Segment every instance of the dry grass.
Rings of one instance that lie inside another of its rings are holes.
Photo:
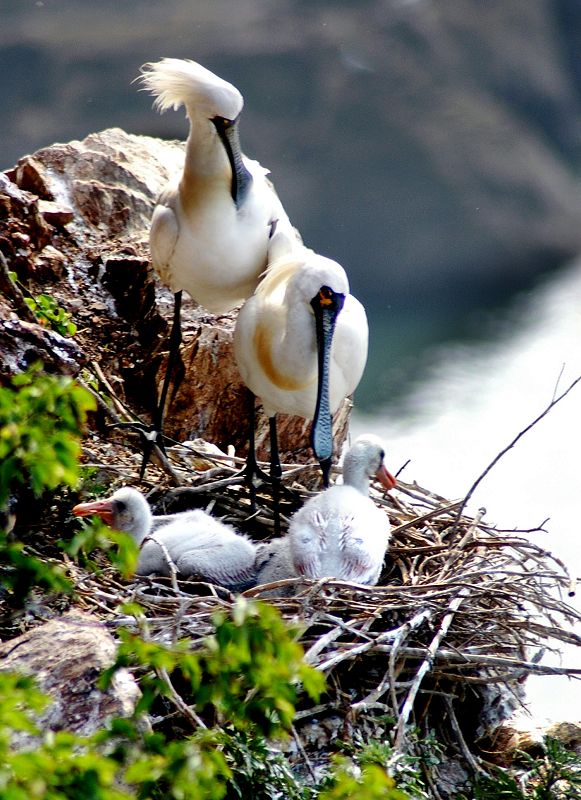
[[[479,766],[473,752],[474,738],[503,720],[518,703],[525,678],[532,674],[564,674],[579,677],[581,670],[539,664],[542,653],[566,643],[581,646],[581,637],[572,631],[581,615],[566,603],[574,584],[564,564],[532,540],[544,532],[500,530],[484,521],[480,512],[474,518],[463,513],[464,501],[450,502],[420,487],[400,482],[394,496],[382,494],[374,485],[370,495],[392,520],[393,538],[379,586],[365,587],[327,579],[315,582],[292,579],[246,590],[245,596],[252,599],[297,583],[295,596],[268,597],[286,619],[300,626],[306,661],[328,675],[328,691],[324,702],[313,708],[303,701],[296,721],[305,746],[313,754],[321,744],[320,731],[313,736],[308,727],[312,721],[339,716],[342,726],[365,725],[373,732],[384,731],[387,717],[395,750],[405,750],[411,723],[423,731],[435,730],[444,742],[451,743],[475,769]],[[108,570],[98,577],[76,571],[79,605],[106,619],[111,626],[137,627],[137,620],[120,612],[122,603],[135,600],[143,607],[144,619],[138,624],[153,638],[167,643],[186,636],[196,648],[213,629],[212,614],[218,609],[230,609],[235,597],[221,588],[195,582],[146,578],[124,585]],[[257,516],[249,520],[249,500],[237,472],[241,461],[231,456],[208,455],[183,446],[170,449],[169,464],[147,473],[156,487],[177,477],[181,487],[156,492],[158,509],[170,510],[193,500],[259,539],[269,538],[273,514],[265,499]],[[285,482],[295,497],[285,501],[287,515],[311,494],[301,484],[301,476],[313,467],[285,465]],[[116,462],[116,482],[137,482],[137,459],[128,456],[125,463]],[[86,455],[98,459],[94,444]],[[104,454],[99,465],[106,467]]]

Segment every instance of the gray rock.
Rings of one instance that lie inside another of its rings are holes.
[[[140,692],[131,674],[123,668],[116,673],[108,689],[104,692],[97,688],[97,681],[102,671],[111,665],[115,658],[117,645],[101,621],[89,614],[75,611],[37,627],[17,638],[0,645],[0,670],[20,673],[34,677],[40,690],[51,697],[51,703],[36,721],[41,732],[65,730],[83,736],[88,736],[103,728],[112,717],[129,716],[135,708]],[[35,742],[35,737],[28,733],[18,733],[13,740],[14,746],[23,747]]]

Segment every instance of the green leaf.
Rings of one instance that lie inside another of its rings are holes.
[[[51,295],[43,294],[36,295],[38,296],[24,298],[26,304],[36,316],[40,323],[56,331],[63,336],[73,336],[77,330],[77,326],[72,322],[71,315],[62,308],[58,306],[56,300]]]

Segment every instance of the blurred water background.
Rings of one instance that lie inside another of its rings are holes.
[[[0,0],[0,169],[12,166],[20,156],[56,141],[68,141],[108,127],[169,138],[184,138],[188,129],[182,112],[156,116],[149,98],[132,85],[141,64],[165,56],[194,58],[238,85],[246,100],[240,134],[245,152],[269,168],[288,213],[310,247],[341,262],[349,272],[353,292],[366,304],[372,342],[366,375],[356,395],[355,431],[372,430],[386,436],[392,470],[409,461],[402,475],[452,499],[462,497],[489,462],[581,372],[581,180],[581,5],[575,0],[265,0],[100,0]],[[575,388],[505,456],[480,486],[468,509],[486,506],[488,520],[503,528],[547,528],[530,536],[563,559],[578,576],[581,551],[577,503],[581,492],[581,387]],[[535,714],[581,716],[579,690],[562,679],[546,678],[529,682]],[[561,658],[570,665],[581,657],[566,651]]]
[[[370,414],[357,413],[352,430],[357,433],[372,430],[386,438],[393,471],[407,464],[401,474],[404,480],[416,482],[450,499],[462,498],[497,455],[581,375],[581,263],[576,262],[542,281],[536,288],[518,295],[509,308],[492,314],[488,321],[488,338],[478,342],[459,340],[428,346],[419,357],[420,367],[402,402],[395,407],[385,404]],[[581,548],[577,503],[581,487],[579,457],[581,450],[580,385],[571,390],[498,461],[476,490],[468,507],[471,512],[486,508],[485,520],[503,529],[531,530],[531,540],[564,560],[573,576],[581,576],[580,562]],[[578,684],[561,677],[532,677],[527,680],[527,692],[533,714],[552,719],[570,719],[581,714]],[[547,655],[543,663],[581,667],[581,653],[571,646],[558,655]],[[580,609],[579,597],[568,600]]]

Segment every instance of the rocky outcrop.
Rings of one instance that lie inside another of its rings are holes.
[[[543,752],[543,743],[548,738],[557,740],[568,749],[581,756],[581,720],[574,721],[568,720],[546,720],[533,718],[524,711],[519,711],[497,728],[488,745],[489,752],[493,753],[502,764],[509,765],[517,761],[523,752],[533,756]]]
[[[104,692],[97,687],[97,682],[103,670],[111,666],[116,658],[117,644],[102,622],[90,614],[75,611],[37,627],[14,639],[0,645],[0,670],[33,676],[40,690],[49,696],[51,702],[37,720],[39,729],[44,732],[65,730],[83,736],[88,736],[104,728],[111,718],[131,715],[140,696],[140,692],[131,674],[125,668],[117,671],[108,689]],[[29,746],[35,737],[29,732],[14,734],[13,744],[19,747]]]
[[[3,177],[0,186],[0,273],[5,291],[0,304],[0,376],[8,377],[40,359],[53,371],[64,371],[76,375],[84,365],[96,362],[118,398],[148,423],[165,370],[167,342],[173,309],[173,297],[159,282],[150,265],[148,243],[149,222],[156,195],[183,162],[183,145],[110,129],[78,141],[48,147],[22,159]],[[233,357],[232,340],[235,312],[216,318],[187,298],[182,311],[183,344],[181,364],[176,368],[164,432],[179,441],[201,437],[225,449],[232,445],[239,454],[245,452],[248,433],[248,399]],[[73,338],[41,325],[24,302],[24,295],[49,294],[78,327]],[[280,443],[283,459],[301,462],[309,458],[308,431],[310,423],[301,418],[280,416]],[[346,437],[349,409],[347,401],[337,415],[335,429],[338,449]],[[257,433],[260,457],[268,457],[267,419],[260,416]],[[16,272],[17,284],[10,281],[8,271]]]

